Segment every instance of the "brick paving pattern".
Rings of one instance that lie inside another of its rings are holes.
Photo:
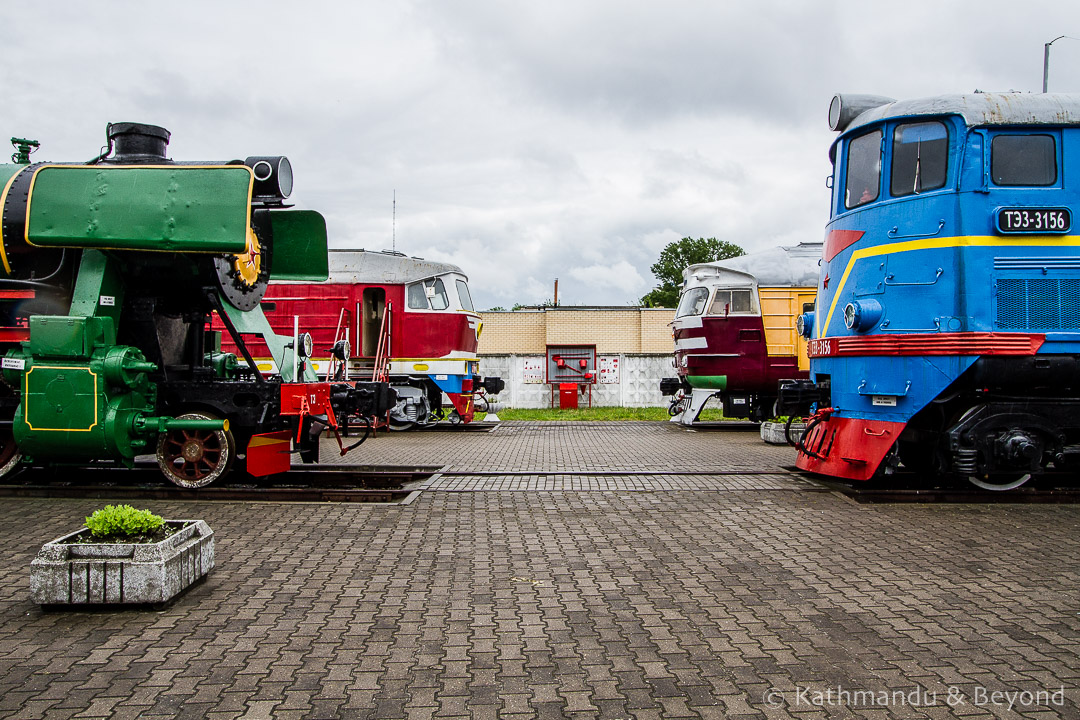
[[[1069,505],[859,505],[780,469],[794,461],[790,449],[765,447],[745,433],[692,433],[664,425],[508,426],[493,433],[380,436],[349,457],[355,462],[441,464],[461,473],[482,469],[503,475],[443,475],[408,505],[142,502],[167,517],[201,517],[216,530],[218,565],[208,578],[165,609],[44,612],[29,601],[28,565],[41,544],[71,529],[104,501],[6,499],[0,509],[0,582],[0,717],[29,718],[883,718],[1078,717],[1080,673],[1080,509]]]
[[[821,490],[819,486],[803,478],[774,474],[749,475],[741,474],[727,476],[648,474],[616,475],[599,473],[579,474],[551,473],[520,473],[488,475],[438,475],[430,480],[416,485],[417,489],[454,492],[499,491],[637,491],[648,492],[682,490]]]
[[[452,432],[423,432],[381,433],[346,456],[344,461],[367,464],[445,465],[448,470],[487,471],[662,471],[773,470],[794,465],[795,455],[791,448],[765,445],[757,432],[694,431],[668,422],[588,422],[544,423],[507,422],[486,433]],[[338,461],[336,444],[323,444],[323,461]]]

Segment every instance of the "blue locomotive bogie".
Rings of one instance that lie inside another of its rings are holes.
[[[783,395],[817,401],[818,412],[800,449],[799,467],[843,478],[865,480],[902,462],[908,466],[958,474],[983,485],[1008,487],[1051,464],[1064,467],[1080,448],[1080,421],[1070,405],[1080,402],[1080,385],[1071,373],[1080,349],[1080,238],[1071,232],[1079,182],[1065,173],[1080,150],[1080,98],[1053,95],[975,94],[899,102],[876,98],[836,98],[829,119],[841,135],[833,146],[832,218],[827,229],[810,348],[812,381]]]

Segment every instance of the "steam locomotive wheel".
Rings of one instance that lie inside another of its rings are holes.
[[[157,460],[162,473],[172,482],[181,487],[191,489],[203,487],[223,476],[229,471],[236,453],[236,442],[231,432],[226,430],[211,431],[207,430],[172,430],[160,435],[157,448]],[[215,419],[210,415],[202,413],[189,413],[178,417],[182,419]]]
[[[968,476],[968,481],[972,484],[981,489],[992,491],[1008,491],[1019,487],[1026,483],[1031,477],[1030,473],[1019,476],[1004,476],[1000,478],[991,478],[989,475],[986,479],[981,479],[974,476]],[[991,481],[992,479],[1001,481],[997,482]]]

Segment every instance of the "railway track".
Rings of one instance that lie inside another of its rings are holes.
[[[0,485],[0,497],[94,498],[126,501],[147,500],[310,502],[340,503],[365,502],[408,504],[424,489],[424,482],[445,477],[449,481],[471,478],[603,477],[640,479],[681,477],[788,476],[805,481],[789,489],[799,492],[833,492],[859,504],[923,504],[946,503],[979,504],[1070,504],[1080,502],[1080,487],[1073,476],[1050,475],[1008,492],[987,491],[961,483],[937,485],[912,473],[900,472],[893,476],[889,485],[874,483],[842,483],[805,473],[793,467],[702,470],[478,470],[449,469],[439,466],[313,465],[298,465],[286,475],[257,479],[238,473],[203,488],[185,489],[171,484],[162,477],[155,462],[140,462],[132,469],[103,465],[64,469],[31,468],[9,475]]]
[[[685,428],[689,431],[706,432],[760,432],[760,423],[745,421],[700,421]]]
[[[203,488],[186,489],[173,485],[163,478],[155,463],[138,463],[131,469],[103,465],[64,469],[31,468],[8,476],[0,486],[0,497],[106,498],[120,500],[188,500],[306,502],[404,502],[414,492],[404,486],[431,477],[440,470],[439,466],[299,465],[285,475],[258,479],[238,473]]]
[[[446,421],[442,421],[428,425],[419,426],[410,430],[412,432],[436,433],[441,432],[464,433],[485,433],[490,432],[500,425],[497,423],[486,423],[482,421],[478,421],[469,423],[453,423]]]
[[[981,489],[962,481],[947,483],[925,479],[913,473],[897,473],[889,485],[874,482],[864,483],[843,483],[807,474],[803,477],[826,489],[839,493],[859,504],[928,504],[943,503],[966,504],[1071,504],[1080,502],[1080,487],[1075,476],[1067,474],[1054,474],[1033,480],[1021,487],[1007,491],[994,491]]]

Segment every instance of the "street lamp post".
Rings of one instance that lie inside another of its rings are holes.
[[[1051,45],[1058,40],[1070,37],[1068,36],[1062,35],[1044,44],[1044,56],[1043,77],[1042,92],[1047,94],[1048,88],[1048,69],[1050,49]],[[1072,40],[1077,38],[1068,38]]]

